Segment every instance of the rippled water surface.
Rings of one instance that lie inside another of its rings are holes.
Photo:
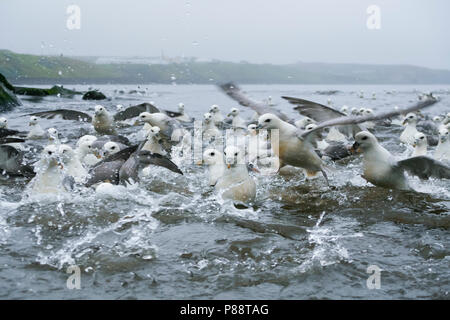
[[[279,176],[254,176],[257,182],[257,200],[254,207],[242,210],[217,199],[214,191],[208,187],[205,168],[194,165],[182,165],[183,176],[158,167],[137,186],[119,187],[113,192],[98,195],[90,189],[80,189],[73,193],[50,197],[27,197],[24,193],[26,180],[6,178],[0,179],[0,299],[66,298],[151,299],[362,299],[397,298],[449,299],[450,285],[450,236],[450,181],[410,179],[416,192],[393,191],[372,186],[360,177],[362,159],[354,158],[329,165],[336,168],[330,175],[331,189],[320,179],[307,182],[299,169]],[[425,112],[433,115],[450,111],[450,95],[446,86],[243,86],[253,98],[264,99],[271,95],[279,108],[296,117],[291,106],[278,97],[284,95],[297,96],[326,104],[328,97],[338,109],[344,104],[353,107],[370,107],[376,110],[408,105],[417,100],[416,90],[439,92],[443,100]],[[138,86],[96,86],[112,99],[101,103],[111,110],[115,110],[115,104],[131,105],[152,101],[162,108],[176,110],[177,103],[184,102],[188,113],[199,119],[213,104],[220,104],[223,114],[236,104],[212,86],[140,85],[146,93],[118,94],[115,90],[128,92]],[[23,105],[7,115],[10,128],[27,130],[28,118],[21,116],[29,112],[61,108],[93,111],[95,103],[74,99],[52,97],[41,100],[23,100]],[[43,128],[56,127],[71,145],[83,134],[94,131],[90,125],[70,121],[41,119]],[[409,154],[398,140],[402,127],[382,127],[376,133],[383,145],[400,158]],[[81,269],[81,290],[68,290],[66,268],[77,264]],[[381,268],[381,289],[369,290],[366,284],[370,264]],[[338,89],[336,94],[329,96],[316,91]],[[135,131],[138,127],[122,129],[123,135]],[[359,90],[364,90],[366,98],[358,97]],[[75,86],[86,91],[88,86]],[[397,90],[389,95],[385,90]]]

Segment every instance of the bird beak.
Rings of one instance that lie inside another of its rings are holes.
[[[257,173],[261,173],[259,169],[255,167],[252,163],[249,163],[248,165],[248,169],[252,171],[253,172]]]
[[[259,174],[260,172],[261,174],[260,170],[255,167],[253,167],[250,169],[254,172]]]
[[[256,127],[256,130],[258,130],[262,129],[262,125],[260,124],[259,123]]]
[[[101,159],[102,157],[100,153],[96,150],[93,151],[94,156],[98,159]]]
[[[227,168],[230,169],[231,168],[231,164],[227,164]]]
[[[360,153],[361,152],[360,145],[358,142],[355,142],[352,146],[349,151],[353,154],[358,153]]]
[[[407,121],[407,119],[405,119],[402,123],[402,125],[406,125]]]
[[[413,145],[411,145],[415,148],[417,145],[417,143],[413,143]]]
[[[200,165],[199,166],[203,165],[203,161],[202,160],[198,160],[196,163],[196,165]]]
[[[62,163],[58,163],[58,165],[62,170],[64,167]]]

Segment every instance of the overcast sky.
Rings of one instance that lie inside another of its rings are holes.
[[[212,58],[233,61],[247,60],[251,62],[288,63],[297,61],[393,64],[411,64],[429,67],[450,69],[450,0],[370,0],[208,0],[38,0],[0,0],[0,48],[23,53],[78,55],[121,56],[159,56],[162,50],[166,56],[193,56],[206,59]],[[72,4],[78,5],[81,10],[81,28],[77,30],[68,30],[66,8]],[[377,5],[381,11],[381,30],[368,30],[366,23],[369,16],[366,11],[369,5]]]

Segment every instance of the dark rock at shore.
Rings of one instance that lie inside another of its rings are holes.
[[[72,96],[83,93],[67,89],[62,86],[55,85],[49,89],[36,88],[24,87],[14,87],[14,91],[15,93],[20,95],[35,96],[43,97],[44,96],[55,95],[59,95],[65,97],[74,97]]]
[[[84,94],[82,98],[84,100],[103,100],[108,98],[102,93],[98,91],[94,90],[93,91],[89,91]]]
[[[15,94],[4,85],[3,82],[0,82],[0,112],[10,111],[11,110],[15,107],[21,105],[21,103],[19,99],[15,96]]]
[[[10,111],[11,110],[15,107],[21,105],[21,103],[14,93],[14,88],[1,73],[0,76],[0,112]]]
[[[0,83],[2,83],[6,89],[11,90],[9,91],[14,91],[14,86],[8,82],[8,81],[0,72]]]

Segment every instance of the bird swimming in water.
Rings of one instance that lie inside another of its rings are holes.
[[[70,177],[66,175],[63,169],[64,168],[60,160],[59,146],[55,145],[47,145],[41,153],[41,158],[35,165],[36,176],[29,182],[28,187],[32,194],[55,194],[71,190],[72,184]]]
[[[96,132],[102,135],[105,134],[112,135],[116,134],[116,130],[117,126],[116,121],[122,121],[136,117],[143,112],[160,112],[158,108],[148,103],[144,103],[139,105],[129,107],[124,110],[117,112],[114,116],[109,113],[103,105],[96,105],[94,108],[94,115],[92,116],[84,112],[66,109],[61,109],[39,112],[28,114],[31,116],[35,116],[48,119],[52,119],[56,117],[60,117],[64,120],[69,120],[86,122],[90,122],[93,126]]]
[[[420,132],[418,132],[415,136],[414,138],[415,140],[413,144],[414,150],[411,156],[412,157],[420,156],[424,156],[427,155],[427,150],[428,146],[427,139],[426,135]]]
[[[147,151],[165,156],[167,153],[160,144],[162,139],[160,133],[160,128],[156,126],[153,126],[148,130],[146,140],[142,148],[142,150],[146,150]]]
[[[438,145],[435,150],[434,157],[435,159],[442,160],[450,160],[450,136],[449,131],[445,128],[441,128],[439,131],[439,141]]]
[[[400,136],[400,141],[408,145],[412,145],[413,144],[415,139],[415,135],[419,132],[416,128],[417,120],[417,116],[415,113],[411,112],[406,115],[403,121],[403,125],[405,125],[406,126],[404,130]]]
[[[231,123],[234,130],[240,130],[242,134],[243,133],[247,127],[247,123],[246,122],[240,115],[240,110],[237,108],[232,108],[227,116],[230,117],[231,117],[232,121]]]
[[[423,156],[414,157],[399,161],[396,161],[390,152],[380,145],[374,135],[367,131],[363,131],[356,134],[353,150],[363,153],[363,169],[364,173],[362,177],[373,185],[391,189],[411,190],[405,172],[417,176],[422,179],[427,179],[431,177],[442,179],[450,179],[450,167],[431,158]]]
[[[224,117],[222,114],[218,105],[215,104],[210,107],[209,112],[212,115],[215,125],[219,127],[219,128],[222,127],[224,119]]]
[[[178,106],[178,113],[179,111],[180,115],[175,116],[175,119],[181,122],[193,122],[194,119],[187,114],[185,110],[185,106],[183,103],[179,103]]]
[[[215,186],[215,188],[219,193],[223,199],[227,199],[246,204],[254,202],[256,195],[256,184],[253,179],[249,176],[244,154],[242,150],[234,146],[229,146],[224,149],[225,163],[225,169],[223,175],[218,180]]]
[[[218,180],[218,179],[222,177],[225,171],[225,164],[224,159],[223,152],[219,151],[215,149],[208,149],[203,152],[202,160],[197,163],[200,164],[205,164],[208,166],[209,176],[209,186],[215,186]]]
[[[88,175],[88,171],[84,167],[76,153],[69,145],[65,144],[61,144],[58,151],[60,156],[61,162],[66,174],[74,178],[76,183],[80,183],[84,182]]]
[[[44,137],[45,137],[45,132],[41,127],[38,122],[38,117],[34,116],[31,116],[30,118],[29,125],[31,128],[26,138],[29,139],[40,139]]]

